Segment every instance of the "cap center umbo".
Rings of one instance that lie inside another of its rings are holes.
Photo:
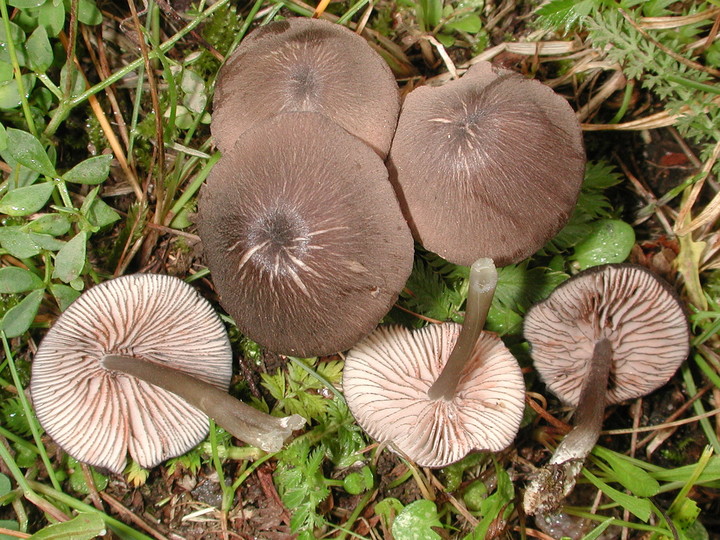
[[[319,77],[317,71],[313,66],[306,64],[297,64],[290,67],[287,91],[287,103],[293,110],[302,111],[314,111],[319,98]]]
[[[303,259],[309,249],[310,231],[304,219],[293,209],[278,207],[268,212],[251,224],[247,234],[247,253],[251,253],[250,258],[254,265],[267,271],[276,276],[283,276],[289,273],[295,274],[298,267],[304,267]]]

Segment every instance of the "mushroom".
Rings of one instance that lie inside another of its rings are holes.
[[[274,352],[296,356],[324,355],[347,349],[371,331],[395,302],[412,269],[413,249],[412,237],[401,212],[381,158],[366,145],[318,113],[285,113],[263,122],[242,134],[234,148],[213,167],[199,200],[199,230],[209,267],[222,304],[244,334]]]
[[[645,395],[666,383],[689,353],[689,326],[681,303],[675,291],[665,282],[643,267],[629,264],[609,264],[590,268],[579,273],[558,287],[547,299],[531,308],[525,317],[524,334],[531,346],[531,353],[536,370],[549,389],[567,403],[576,407],[573,429],[558,446],[548,465],[538,471],[527,488],[524,503],[526,513],[551,513],[558,509],[564,497],[570,493],[586,458],[598,439],[605,406]]]
[[[148,468],[191,449],[208,434],[207,414],[235,436],[268,451],[278,451],[293,429],[300,429],[306,421],[297,415],[285,418],[271,417],[233,398],[224,391],[230,383],[232,354],[224,326],[210,305],[189,285],[175,277],[152,274],[136,274],[117,278],[92,287],[65,310],[45,336],[33,360],[30,390],[38,419],[45,430],[63,449],[79,460],[118,473],[124,469],[128,452],[142,466]]]
[[[246,37],[219,72],[215,93],[211,130],[216,144],[223,153],[231,150],[239,135],[261,121],[283,112],[304,111],[321,113],[370,146],[384,159],[390,147],[400,107],[398,87],[390,68],[363,38],[343,26],[317,19],[292,18],[273,22],[259,28]]]
[[[499,267],[522,260],[544,245],[568,220],[577,200],[584,172],[585,158],[580,127],[569,104],[547,86],[504,69],[494,68],[489,62],[479,62],[471,67],[462,78],[439,87],[418,87],[405,99],[388,159],[390,175],[415,238],[426,248],[457,264],[467,265],[479,257],[491,257]]]
[[[483,259],[473,265],[464,326],[453,323],[431,325],[415,331],[398,326],[380,327],[347,353],[343,375],[343,387],[348,404],[355,418],[365,431],[378,441],[392,443],[394,447],[421,466],[442,467],[459,460],[473,450],[500,451],[511,442],[518,430],[524,409],[524,386],[522,374],[516,361],[497,335],[481,331],[493,292],[497,275],[491,261]]]

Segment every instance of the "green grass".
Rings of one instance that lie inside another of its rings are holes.
[[[143,516],[107,502],[119,498],[128,509],[134,493],[150,515],[172,505],[174,513],[191,513],[173,498],[181,479],[217,484],[221,497],[205,528],[223,534],[239,523],[242,507],[264,497],[284,506],[289,520],[271,526],[309,538],[422,537],[482,538],[493,532],[521,538],[532,522],[517,515],[525,476],[544,461],[559,437],[546,418],[562,416],[562,406],[548,394],[545,419],[529,409],[516,443],[498,455],[475,454],[441,471],[422,471],[374,443],[356,425],[339,390],[343,359],[294,359],[260,377],[260,393],[254,397],[250,383],[237,383],[232,390],[258,407],[279,414],[301,414],[310,420],[307,430],[275,455],[235,444],[229,435],[212,424],[209,439],[191,452],[149,472],[131,464],[123,476],[111,480],[70,460],[43,434],[25,394],[33,353],[46,328],[84,289],[114,276],[152,267],[172,271],[209,294],[207,270],[193,253],[195,203],[200,187],[218,158],[209,136],[212,90],[222,56],[233,50],[253,27],[282,16],[311,15],[313,6],[293,1],[197,2],[173,24],[154,1],[139,19],[144,51],[132,45],[134,18],[126,5],[91,1],[0,0],[0,153],[3,177],[0,187],[0,319],[4,355],[0,362],[0,538],[38,533],[91,539],[107,528],[122,538],[148,538],[174,525],[153,525]],[[525,369],[529,392],[545,392],[534,375],[520,329],[525,311],[570,275],[602,258],[644,257],[652,265],[665,253],[679,276],[674,282],[686,303],[694,334],[692,356],[667,386],[648,398],[639,426],[657,424],[688,402],[680,418],[697,417],[638,446],[642,433],[603,435],[579,483],[592,494],[567,506],[565,515],[589,519],[588,540],[610,527],[627,527],[631,535],[646,532],[653,538],[704,538],[703,520],[718,501],[720,462],[715,395],[720,391],[720,268],[717,251],[704,249],[717,242],[717,226],[697,218],[718,198],[712,180],[719,171],[717,82],[720,52],[717,39],[706,40],[717,14],[718,2],[554,0],[535,12],[522,3],[504,15],[478,1],[333,2],[328,16],[354,26],[373,5],[367,26],[402,82],[417,84],[447,70],[439,52],[447,49],[461,70],[470,58],[501,44],[524,40],[584,40],[577,55],[514,57],[511,66],[551,82],[579,108],[610,80],[605,71],[621,71],[628,81],[583,120],[603,129],[587,136],[589,162],[579,204],[569,224],[533,258],[500,270],[498,290],[488,318],[488,328],[502,335]],[[419,249],[411,279],[386,321],[421,326],[429,319],[461,321],[468,272]],[[612,140],[626,123],[658,113],[656,134],[665,141],[685,140],[697,160],[651,196],[629,195],[633,183],[628,173],[653,175],[653,164],[633,167]],[[251,368],[263,364],[263,353],[225,318],[236,354]],[[602,252],[601,228],[610,221],[623,224],[621,255]],[[628,403],[613,408],[607,428],[631,428]],[[100,29],[117,31],[126,17],[117,43],[102,42],[87,52]],[[655,29],[646,17],[674,17],[677,24]],[[167,496],[158,502],[144,485]],[[590,55],[596,66],[582,63]]]

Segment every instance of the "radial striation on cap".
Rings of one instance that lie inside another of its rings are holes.
[[[199,230],[209,267],[223,306],[233,317],[243,333],[274,352],[297,356],[317,356],[347,349],[372,330],[395,302],[411,271],[413,255],[412,238],[380,158],[369,147],[321,115],[313,113],[286,113],[275,117],[244,133],[231,152],[227,152],[213,169],[201,193],[199,205]]]
[[[525,317],[524,334],[531,345],[531,352],[535,367],[549,389],[567,403],[577,405],[583,383],[596,342],[604,338],[609,340],[612,353],[612,362],[606,403],[611,404],[645,395],[666,383],[688,355],[690,334],[686,315],[674,289],[643,267],[629,264],[610,264],[591,268],[578,274],[558,287],[549,298],[531,308]]]
[[[343,377],[343,388],[349,406],[357,421],[370,436],[381,442],[391,442],[394,447],[421,466],[443,467],[459,460],[473,450],[500,451],[509,445],[518,431],[524,408],[524,381],[516,360],[495,334],[482,333],[461,376],[455,397],[451,400],[428,398],[428,391],[445,364],[459,335],[461,326],[453,323],[431,325],[415,331],[398,326],[380,327],[350,350],[346,358]]]
[[[580,126],[570,105],[548,87],[507,70],[494,68],[486,61],[472,67],[462,78],[439,87],[419,87],[412,91],[404,102],[388,160],[390,176],[416,239],[426,248],[457,264],[469,265],[478,257],[490,257],[501,267],[523,259],[540,249],[567,222],[576,203],[584,173],[585,157]]]
[[[211,130],[216,144],[223,153],[229,151],[241,133],[251,128],[258,122],[283,112],[305,111],[321,113],[369,145],[382,157],[386,157],[394,132],[400,107],[400,99],[397,84],[389,67],[364,39],[345,27],[322,20],[298,17],[270,23],[256,30],[244,39],[219,73],[215,92]]]
[[[169,275],[137,274],[117,278],[92,287],[68,307],[45,336],[33,361],[30,389],[38,419],[49,436],[68,453],[80,461],[118,473],[125,468],[127,452],[143,467],[149,468],[171,457],[183,454],[201,441],[208,434],[207,416],[176,395],[129,376],[105,369],[101,360],[107,355],[124,355],[171,367],[227,390],[232,372],[232,354],[224,327],[211,306],[188,284]]]

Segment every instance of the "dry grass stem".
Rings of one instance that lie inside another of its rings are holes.
[[[700,173],[698,180],[694,183],[690,194],[684,203],[678,215],[675,228],[675,233],[680,236],[688,234],[702,226],[716,220],[720,217],[720,194],[717,194],[698,216],[687,224],[687,219],[705,183],[720,155],[720,140],[715,145],[711,156],[704,165]]]
[[[644,17],[639,19],[639,23],[644,29],[663,30],[679,28],[683,26],[692,25],[707,20],[715,19],[720,13],[720,7],[714,7],[704,11],[690,15],[680,16],[652,17]]]

